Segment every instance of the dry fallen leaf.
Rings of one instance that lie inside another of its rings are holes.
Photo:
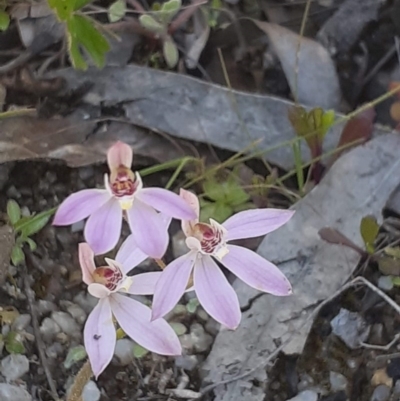
[[[293,94],[297,97],[299,102],[308,106],[315,107],[320,107],[324,109],[333,109],[338,110],[341,98],[341,93],[339,81],[334,64],[327,50],[319,43],[309,38],[301,37],[297,34],[279,25],[256,20],[252,20],[257,27],[267,34],[276,53],[280,61]],[[296,58],[298,62],[296,69]]]

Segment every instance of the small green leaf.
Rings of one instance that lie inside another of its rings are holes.
[[[392,281],[393,285],[398,287],[399,285],[400,287],[400,277],[392,277]]]
[[[10,22],[10,18],[8,13],[3,10],[0,10],[0,31],[5,31],[8,27]]]
[[[110,50],[110,45],[106,39],[96,28],[92,19],[82,15],[74,15],[66,21],[69,35],[69,49],[72,63],[75,68],[80,69],[86,69],[87,67],[86,63],[80,53],[80,47],[83,47],[93,60],[96,66],[99,68],[103,67],[105,63],[105,54]]]
[[[181,323],[177,322],[172,322],[170,324],[175,333],[179,336],[184,335],[187,331],[187,329],[185,325]]]
[[[322,155],[322,146],[323,140],[327,132],[332,125],[335,117],[334,111],[330,110],[325,112],[322,108],[315,108],[307,112],[302,106],[296,106],[289,109],[288,117],[295,131],[298,136],[304,138],[310,149],[313,158]]]
[[[135,344],[133,347],[133,354],[136,359],[139,359],[145,356],[149,351],[143,347],[138,344]]]
[[[31,238],[27,238],[26,237],[25,242],[27,242],[29,246],[31,251],[35,251],[37,249],[37,245],[35,241],[34,242]]]
[[[15,244],[13,248],[12,247],[11,257],[11,261],[14,266],[16,266],[23,262],[25,260],[25,256],[20,246],[21,245]]]
[[[182,5],[181,0],[170,0],[166,2],[161,6],[161,11],[170,12],[175,12],[175,13],[179,11]]]
[[[379,270],[385,275],[387,275],[400,276],[400,260],[387,256],[381,256],[377,261]]]
[[[74,10],[76,0],[47,0],[49,5],[53,10],[57,16],[61,21],[66,21],[72,14]]]
[[[87,354],[85,347],[83,345],[79,345],[69,349],[68,353],[64,362],[64,366],[66,369],[70,369],[74,364],[86,358]]]
[[[225,199],[225,195],[223,191],[221,191],[221,185],[214,178],[210,178],[203,182],[203,188],[205,196],[206,196],[212,200],[217,201],[219,200],[224,201]]]
[[[192,314],[196,312],[198,305],[199,307],[199,302],[197,298],[191,298],[186,305],[186,308],[188,312]]]
[[[113,3],[110,6],[108,10],[108,17],[110,22],[116,22],[120,20],[125,16],[127,9],[125,0],[118,0]]]
[[[235,176],[231,175],[226,181],[222,183],[222,188],[225,198],[225,203],[232,206],[237,206],[246,202],[250,199],[250,196],[246,193],[238,182]]]
[[[211,202],[203,201],[200,214],[200,220],[204,222],[209,222],[210,218],[215,220],[219,223],[222,223],[229,217],[233,214],[233,208],[229,205],[220,201],[216,202]]]
[[[158,22],[151,16],[147,14],[146,14],[139,16],[139,21],[142,26],[146,29],[157,34],[163,34],[166,30],[166,29],[163,25]]]
[[[36,215],[30,216],[29,219],[22,224],[15,224],[15,230],[20,231],[23,238],[25,239],[30,236],[37,233],[39,231],[46,225],[50,218],[55,212],[57,208],[54,208],[47,211],[42,212]]]
[[[181,6],[181,1],[179,0],[169,0],[163,4],[159,12],[156,14],[160,21],[163,25],[168,25],[174,17],[179,11]]]
[[[371,255],[374,251],[374,243],[379,231],[379,226],[375,217],[371,216],[365,216],[361,221],[360,228],[360,232],[366,247],[366,251]]]
[[[384,250],[385,253],[389,256],[391,256],[397,259],[400,259],[400,247],[386,247]]]
[[[21,211],[20,207],[16,201],[11,199],[7,202],[7,214],[9,218],[10,222],[13,226],[20,220],[21,216]]]
[[[93,0],[75,0],[75,5],[74,3],[73,9],[74,11],[78,11],[79,10],[91,2]]]
[[[255,209],[256,207],[256,205],[254,203],[250,202],[245,202],[247,203],[242,203],[233,207],[233,212],[235,212],[235,213],[251,209]]]
[[[11,331],[5,336],[4,341],[5,347],[7,351],[11,354],[23,354],[27,351],[26,350],[23,343],[23,338],[21,334],[17,332]]]
[[[174,42],[171,37],[167,37],[164,41],[163,46],[163,54],[166,62],[169,68],[174,68],[178,62],[179,60],[179,55],[178,50],[175,43]]]

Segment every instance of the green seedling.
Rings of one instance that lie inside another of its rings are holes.
[[[11,261],[16,266],[25,260],[25,256],[23,250],[24,243],[28,244],[31,251],[35,250],[37,246],[36,242],[29,237],[39,232],[48,222],[50,218],[55,212],[56,208],[36,214],[32,214],[27,216],[22,216],[21,209],[17,202],[13,200],[9,200],[7,204],[7,213],[9,224],[13,227],[16,237],[14,246],[11,255]]]
[[[108,11],[108,17],[110,22],[116,22],[122,19],[126,14],[127,10],[126,1],[124,0],[117,0],[109,6]]]
[[[333,126],[335,118],[335,114],[333,110],[325,111],[321,108],[315,108],[307,112],[302,106],[295,106],[289,109],[288,118],[295,131],[296,135],[304,139],[310,150],[312,160],[318,158],[322,155],[323,149],[323,141],[328,130]],[[293,144],[294,159],[295,158],[296,173],[300,190],[302,190],[304,186],[304,181],[300,143],[297,142]],[[319,162],[314,164],[312,171],[312,177],[317,184],[320,180],[322,175],[322,167]]]
[[[221,223],[236,212],[238,212],[249,208],[253,208],[254,206],[250,201],[250,195],[246,192],[244,190],[239,183],[236,174],[231,173],[226,180],[222,181],[217,180],[215,177],[209,177],[203,182],[204,195],[201,201],[201,221],[209,221],[210,217]]]
[[[83,55],[83,51],[88,54],[98,68],[102,68],[105,63],[105,55],[110,50],[110,46],[107,40],[97,28],[97,23],[93,19],[83,15],[79,12],[81,8],[88,4],[91,0],[48,0],[48,4],[55,13],[59,20],[65,23],[68,46],[68,49],[72,65],[77,69],[86,70],[88,66],[86,61]]]
[[[163,54],[165,61],[169,68],[174,68],[179,60],[179,54],[178,49],[170,33],[170,24],[181,8],[181,0],[170,0],[160,5],[156,3],[151,14],[144,14],[139,17],[139,21],[143,28],[144,28],[153,34],[162,41]]]
[[[367,216],[362,218],[360,225],[360,233],[364,242],[367,253],[371,255],[375,253],[375,248],[374,244],[376,239],[379,232],[379,224],[374,216]]]

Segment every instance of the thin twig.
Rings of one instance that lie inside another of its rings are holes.
[[[396,343],[400,338],[400,333],[397,333],[391,342],[385,345],[378,345],[361,342],[360,343],[361,346],[367,349],[378,350],[384,351],[388,351],[392,346],[396,344]]]
[[[26,294],[31,314],[32,320],[32,324],[36,343],[40,360],[47,379],[50,390],[52,397],[55,401],[60,401],[57,391],[47,360],[45,353],[45,346],[42,339],[39,326],[38,318],[38,314],[35,302],[35,298],[34,291],[31,289],[27,271],[25,272],[24,279],[25,294]],[[30,268],[34,267],[30,253],[25,251],[26,260],[27,264]]]

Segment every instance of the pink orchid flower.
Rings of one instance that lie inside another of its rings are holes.
[[[211,219],[209,224],[199,222],[199,202],[196,196],[190,192],[181,189],[181,195],[191,206],[196,213],[197,218],[189,221],[182,221],[182,229],[186,236],[186,244],[190,250],[187,254],[176,259],[165,268],[156,286],[153,301],[152,319],[156,319],[165,315],[175,306],[183,294],[188,285],[192,285],[192,280],[199,301],[207,313],[222,324],[233,330],[240,324],[241,313],[237,295],[214,260],[221,262],[225,267],[250,286],[258,290],[280,296],[289,296],[292,292],[290,283],[280,270],[273,264],[254,252],[241,246],[233,245],[226,243],[233,240],[256,237],[264,235],[275,230],[287,222],[293,215],[293,211],[274,209],[258,209],[243,211],[227,219],[222,225]]]
[[[153,294],[156,283],[160,277],[161,272],[152,272],[140,274],[130,277],[126,275],[127,271],[142,261],[146,256],[139,249],[133,253],[128,251],[131,246],[122,246],[116,257],[116,260],[105,258],[107,266],[96,267],[94,261],[94,254],[88,243],[80,243],[79,248],[79,258],[82,271],[83,280],[88,286],[89,293],[95,297],[99,298],[99,301],[87,319],[84,330],[84,342],[89,358],[93,372],[96,378],[101,374],[110,362],[114,353],[116,342],[116,329],[114,325],[113,317],[126,334],[143,347],[153,352],[164,355],[181,355],[181,347],[178,337],[168,323],[163,319],[151,321],[151,312],[150,308],[123,294],[146,295]]]
[[[193,210],[176,193],[160,188],[144,188],[140,175],[130,169],[132,162],[132,150],[130,146],[119,141],[109,149],[107,156],[111,176],[105,175],[105,189],[85,189],[71,195],[63,201],[56,213],[53,224],[58,226],[69,225],[89,217],[86,223],[84,234],[86,240],[96,254],[103,254],[116,247],[121,231],[123,214],[126,217],[138,247],[150,257],[160,259],[164,254],[168,245],[168,233],[161,221],[160,212],[168,216],[180,219],[190,219],[195,217]]]

